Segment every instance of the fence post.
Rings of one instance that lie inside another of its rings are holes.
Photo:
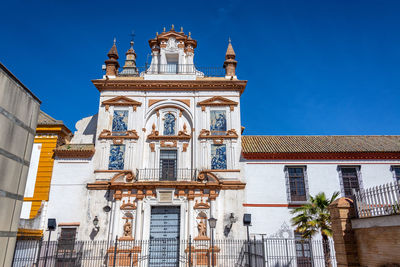
[[[191,235],[189,235],[189,267],[191,267],[192,266],[191,261],[191,255],[192,257],[191,252]]]
[[[114,253],[113,260],[114,258],[113,263],[113,267],[117,266],[116,265],[116,256],[117,250],[118,240],[118,236],[117,234],[115,241]]]
[[[351,225],[351,218],[353,218],[355,214],[353,199],[343,197],[336,200],[328,207],[331,217],[333,237],[336,254],[337,266],[359,266],[359,262],[357,250],[357,245],[354,232]]]
[[[262,267],[265,267],[265,261],[266,263],[265,256],[265,251],[264,238],[264,234],[261,234],[261,239],[262,245],[261,243],[262,255],[262,263],[263,261]]]
[[[40,257],[42,244],[43,240],[43,236],[42,236],[39,241],[39,245],[37,257],[36,263],[36,267],[38,267],[40,262]]]
[[[289,254],[287,240],[289,239],[285,238],[285,242],[286,254],[286,259],[287,259],[286,263],[289,264]]]

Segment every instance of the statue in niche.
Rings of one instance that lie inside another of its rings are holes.
[[[164,135],[174,135],[175,133],[175,116],[173,114],[169,113],[168,112],[165,116],[164,125]]]
[[[202,237],[206,237],[207,233],[206,234],[207,229],[206,224],[204,220],[205,219],[201,220],[198,224],[197,228],[198,228],[199,235],[197,236]]]
[[[127,218],[126,221],[123,227],[123,232],[124,230],[123,236],[126,237],[132,237],[132,225],[131,223]]]

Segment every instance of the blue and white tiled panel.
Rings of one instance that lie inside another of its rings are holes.
[[[113,117],[112,130],[113,133],[124,132],[128,130],[128,111],[126,110],[115,110],[114,113]]]
[[[211,110],[210,113],[210,128],[211,134],[216,135],[224,135],[227,130],[227,124],[226,115],[226,111],[222,110]]]
[[[124,159],[125,149],[125,145],[111,145],[110,147],[109,166],[108,170],[123,170],[124,168]]]
[[[212,144],[211,147],[211,169],[227,169],[226,150],[226,146],[225,144],[219,145]]]
[[[176,123],[175,116],[171,113],[166,113],[164,117],[164,130],[163,134],[166,135],[175,135],[175,127]]]

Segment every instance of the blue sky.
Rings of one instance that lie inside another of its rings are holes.
[[[248,80],[248,85],[241,99],[242,123],[246,128],[245,134],[283,135],[384,134],[399,134],[400,112],[400,1],[341,0],[333,1],[292,0],[272,1],[99,1],[4,1],[0,18],[0,60],[29,88],[42,100],[42,109],[53,117],[63,120],[70,129],[74,131],[76,120],[97,113],[99,93],[90,81],[102,76],[101,66],[115,36],[121,59],[129,47],[130,33],[135,30],[135,49],[138,55],[138,65],[143,66],[150,51],[147,41],[164,28],[174,24],[176,28],[183,26],[185,32],[192,31],[192,37],[198,41],[195,57],[196,65],[222,67],[229,35],[237,55],[239,79]]]

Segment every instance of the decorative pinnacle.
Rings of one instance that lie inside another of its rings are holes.
[[[160,35],[158,34],[160,33],[156,32],[156,36]]]
[[[231,39],[230,36],[228,40],[229,42],[230,43],[231,43]]]
[[[163,28],[163,32],[166,32],[166,28],[164,26]]]
[[[174,24],[171,25],[171,30],[174,30]]]
[[[183,27],[181,27],[180,30],[180,32],[183,32]]]
[[[135,34],[133,29],[130,35],[131,36],[131,40],[133,43],[135,35]]]
[[[188,38],[191,39],[191,32],[188,33]]]
[[[114,37],[113,43],[115,46],[116,42],[116,38]]]

